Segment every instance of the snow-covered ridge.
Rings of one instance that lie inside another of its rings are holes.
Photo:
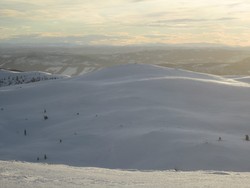
[[[68,76],[56,75],[51,75],[53,74],[38,71],[24,72],[11,71],[2,69],[0,69],[0,87],[14,85],[24,84],[34,82],[36,82],[48,80],[53,80],[67,77]]]
[[[191,80],[201,82],[209,82],[219,84],[233,85],[236,86],[250,87],[250,85],[244,81],[240,81],[245,79],[242,77],[233,78],[229,78],[213,75],[203,73],[199,73],[195,72],[172,68],[168,68],[155,65],[131,64],[127,64],[125,65],[121,65],[103,69],[92,73],[88,73],[87,75],[83,77],[85,81],[86,80],[91,79],[97,81],[102,81],[103,84],[106,80],[108,84],[118,84],[130,82],[135,82],[155,80],[174,79]],[[75,77],[78,78],[83,78],[81,77]],[[110,80],[114,80],[113,82]]]
[[[41,82],[34,84],[27,84],[22,87],[8,87],[0,88],[0,160],[19,160],[40,163],[57,163],[78,166],[129,169],[147,169],[208,170],[250,171],[250,142],[246,141],[246,135],[250,135],[250,88],[248,84],[216,76],[148,65],[132,64],[108,68],[76,77],[56,80],[52,82]]]

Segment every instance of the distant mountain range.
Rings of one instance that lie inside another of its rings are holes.
[[[18,46],[0,47],[0,68],[12,69],[16,69],[24,71],[39,71],[72,76],[79,75],[106,67],[109,67],[115,65],[136,63],[143,64],[154,64],[168,67],[179,68],[199,72],[221,75],[250,75],[249,61],[250,57],[250,50],[247,48],[237,48],[218,46],[216,47],[209,45],[188,45],[174,47],[173,45],[167,46],[126,46],[122,47],[102,46],[91,47],[89,46],[82,47],[76,46],[66,46],[62,47],[54,46],[33,46],[29,47],[25,46],[22,47]]]

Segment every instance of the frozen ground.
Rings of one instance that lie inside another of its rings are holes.
[[[184,171],[201,170],[232,171],[250,171],[250,142],[245,141],[245,135],[250,134],[250,85],[243,82],[216,76],[148,65],[130,64],[105,69],[76,77],[26,84],[19,86],[0,87],[0,160],[16,160],[39,163],[62,164],[77,166],[123,169],[156,170],[168,170],[175,169]]]
[[[250,183],[250,173],[223,172],[209,171],[180,172],[170,171],[135,171],[113,170],[97,168],[88,168],[72,167],[61,165],[50,165],[15,162],[8,162],[0,161],[0,187],[3,188],[59,188],[66,188],[70,187],[79,188],[85,187],[88,188],[107,187],[146,188],[158,187],[185,188],[225,188],[233,188],[237,187],[244,188],[248,188]]]

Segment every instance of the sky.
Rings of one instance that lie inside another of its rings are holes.
[[[250,46],[250,0],[105,0],[103,1],[97,0],[0,0],[0,43],[70,43],[82,45],[130,45],[153,44],[169,44],[192,43],[213,43],[234,46]]]

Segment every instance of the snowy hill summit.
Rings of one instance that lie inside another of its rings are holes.
[[[52,80],[57,79],[64,78],[67,76],[57,75],[53,75],[48,73],[36,71],[28,72],[21,72],[13,71],[2,69],[0,69],[0,87],[8,86],[12,85],[27,84],[27,83],[43,81],[48,80]]]
[[[180,70],[149,65],[133,64],[128,64],[104,69],[76,77],[54,80],[50,82],[42,82],[26,84],[21,87],[0,87],[0,160],[17,160],[40,163],[64,164],[78,166],[130,169],[145,169],[208,170],[250,171],[250,142],[246,139],[250,132],[250,84],[232,79]]]

